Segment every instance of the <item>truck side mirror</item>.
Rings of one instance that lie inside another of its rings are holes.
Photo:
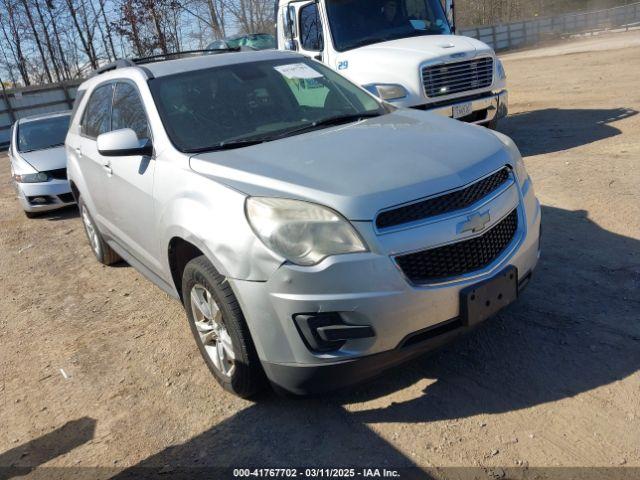
[[[285,9],[284,16],[284,21],[285,37],[290,40],[293,40],[295,37],[295,7],[289,6]]]
[[[455,33],[455,7],[454,0],[445,0],[445,11],[447,19],[451,28],[452,33]]]

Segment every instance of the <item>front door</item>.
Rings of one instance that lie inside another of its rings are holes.
[[[154,157],[136,155],[132,156],[109,157],[109,165],[110,171],[107,181],[108,197],[111,229],[116,240],[134,257],[156,271],[160,271],[160,266],[156,259],[155,250],[157,244],[155,230],[153,192],[153,185],[156,162]],[[115,86],[112,109],[111,126],[112,131],[128,128],[133,130],[141,141],[145,139],[151,141],[151,133],[145,111],[136,85],[127,81],[118,81]]]

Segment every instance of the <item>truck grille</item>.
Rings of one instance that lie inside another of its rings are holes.
[[[489,265],[503,252],[513,239],[518,226],[518,216],[516,208],[509,215],[482,235],[471,239],[440,247],[396,257],[396,262],[406,276],[412,283],[421,284],[459,276],[479,270]]]
[[[428,97],[434,98],[452,94],[475,90],[488,87],[492,84],[493,78],[493,58],[488,57],[468,61],[425,67],[422,70],[422,76],[425,92]]]
[[[485,197],[497,189],[509,179],[509,168],[505,167],[497,172],[474,183],[462,189],[390,210],[380,213],[376,219],[376,228],[383,229],[416,221],[468,207]]]

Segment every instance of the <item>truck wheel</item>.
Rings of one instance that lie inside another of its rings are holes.
[[[119,255],[105,242],[88,210],[81,196],[78,201],[79,209],[85,232],[92,250],[98,261],[105,265],[111,265],[120,261],[121,259]]]
[[[203,255],[190,261],[184,269],[182,280],[183,303],[191,329],[199,349],[209,369],[221,386],[226,390],[242,398],[248,398],[260,391],[265,385],[265,377],[241,309],[229,284]]]
[[[32,212],[24,211],[26,217],[30,219],[37,218],[38,216],[38,214],[34,212]]]

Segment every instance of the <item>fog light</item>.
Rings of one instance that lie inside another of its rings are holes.
[[[298,314],[294,316],[294,320],[299,331],[307,347],[314,352],[325,352],[338,350],[349,340],[374,337],[375,333],[372,327],[367,325],[351,325],[344,322],[339,313],[333,312],[328,313],[304,314]]]

